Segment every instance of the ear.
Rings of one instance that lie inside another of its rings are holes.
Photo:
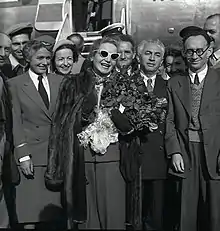
[[[214,51],[213,46],[214,45],[210,44],[208,49],[207,52],[207,58],[211,58],[210,57],[213,53]]]

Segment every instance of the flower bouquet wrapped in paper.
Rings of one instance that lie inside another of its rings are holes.
[[[96,153],[105,154],[109,145],[118,141],[118,132],[110,118],[109,114],[107,110],[97,109],[97,113],[94,122],[89,125],[88,126],[87,128],[77,135],[79,140],[82,146],[83,145],[86,149],[89,145],[90,146],[92,150],[96,152]]]

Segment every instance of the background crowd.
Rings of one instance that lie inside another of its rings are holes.
[[[220,131],[220,14],[208,16],[203,28],[191,25],[181,30],[182,49],[167,47],[158,39],[143,40],[137,45],[130,35],[122,33],[123,25],[111,25],[102,30],[102,38],[94,42],[88,57],[81,56],[85,42],[80,34],[74,33],[56,43],[54,38],[49,35],[42,35],[36,38],[31,37],[33,26],[28,23],[14,25],[5,32],[0,33],[0,144],[0,228],[57,230],[76,229],[99,229],[173,231],[218,231],[220,227],[220,147],[219,143]],[[152,95],[168,100],[166,119],[156,127],[147,127],[139,132],[126,115],[126,105],[119,104],[108,112],[118,134],[118,141],[110,144],[104,155],[96,152],[91,148],[86,148],[79,143],[78,134],[94,122],[99,107],[106,107],[104,97],[109,87],[117,89],[120,79],[125,79],[129,85],[140,79],[144,87],[139,93]]]

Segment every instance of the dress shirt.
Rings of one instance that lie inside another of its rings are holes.
[[[208,69],[208,65],[206,65],[205,69],[201,71],[199,73],[191,72],[193,71],[189,70],[189,75],[192,83],[194,83],[195,77],[196,73],[197,74],[199,78],[199,82],[201,83],[204,79],[206,76]]]
[[[42,80],[43,84],[48,96],[49,101],[50,103],[50,88],[48,79],[46,75],[41,75],[43,76]],[[40,76],[29,69],[28,74],[29,72],[30,77],[34,84],[38,92],[38,85],[39,83],[38,76]]]
[[[12,68],[13,69],[14,69],[19,65],[23,67],[24,68],[26,67],[22,65],[17,61],[17,60],[11,53],[9,56],[9,60],[11,64]]]
[[[148,77],[141,71],[140,73],[141,75],[144,79],[145,86],[147,87],[147,81],[149,78],[150,77]],[[156,78],[156,74],[151,77],[150,78],[152,80],[152,84],[151,84],[153,89],[154,89]]]

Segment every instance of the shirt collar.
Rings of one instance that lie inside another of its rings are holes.
[[[24,66],[20,64],[16,58],[11,54],[9,55],[9,59],[13,69],[17,66],[19,65],[23,67],[24,67]]]
[[[131,75],[132,71],[132,66],[128,66],[130,67],[126,70],[128,75]],[[121,70],[116,66],[116,70],[119,74]]]
[[[149,79],[149,77],[142,71],[140,71],[141,76],[146,80]],[[156,74],[152,76],[151,75],[150,79],[152,79],[153,83],[155,81],[157,74]]]
[[[216,60],[220,59],[220,49],[218,49],[218,50],[213,53],[215,54],[213,54]]]
[[[38,78],[40,75],[39,75],[35,73],[30,69],[29,68],[28,72],[32,80],[33,79],[38,80]],[[43,78],[47,78],[46,74],[42,74],[44,75],[41,75]]]
[[[193,83],[194,83],[195,75],[198,74],[199,79],[200,83],[202,82],[206,75],[208,71],[208,65],[206,64],[205,68],[201,71],[197,73],[191,71],[189,68],[189,75],[192,82]]]

